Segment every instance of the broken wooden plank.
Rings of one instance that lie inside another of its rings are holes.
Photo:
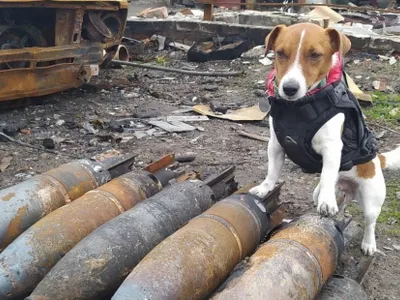
[[[191,106],[192,107],[187,107],[176,110],[171,113],[173,114],[179,114],[184,113],[191,112],[193,111],[193,107]]]
[[[175,49],[181,50],[185,52],[188,52],[191,47],[191,46],[186,45],[181,43],[175,42],[171,42],[168,44],[170,47],[177,48]]]
[[[203,6],[204,12],[203,20],[206,21],[212,21],[214,17],[214,5],[209,3],[205,3]]]
[[[197,128],[182,122],[178,121],[167,122],[159,120],[148,120],[147,123],[160,128],[168,132],[184,132],[193,131]]]
[[[241,136],[247,137],[252,139],[261,141],[266,142],[270,141],[268,137],[264,137],[257,134],[249,133],[244,131],[238,130],[237,133]]]
[[[209,118],[206,116],[167,116],[167,122],[172,122],[176,121],[185,122],[192,122],[205,121],[209,121]]]

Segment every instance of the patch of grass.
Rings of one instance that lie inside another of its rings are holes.
[[[347,212],[353,216],[357,216],[362,215],[363,212],[361,208],[358,203],[352,202],[346,206],[346,208]]]
[[[400,200],[396,196],[396,192],[400,192],[400,179],[390,179],[386,181],[387,189],[387,196],[381,212],[378,218],[377,223],[377,231],[390,236],[400,236]],[[358,203],[351,202],[346,208],[347,212],[351,214],[354,217],[358,219],[358,217],[363,218],[363,212],[361,208]]]
[[[396,179],[390,179],[386,181],[387,189],[387,196],[380,215],[378,218],[378,224],[382,224],[377,226],[377,230],[387,235],[400,237],[400,200],[396,196],[396,192],[400,191],[400,179],[394,180]]]
[[[400,230],[399,226],[395,227],[391,226],[387,227],[377,227],[377,232],[379,232],[385,235],[391,236],[400,237]]]
[[[383,207],[380,215],[377,222],[386,223],[394,220],[398,221],[396,223],[400,230],[400,201],[396,196],[396,192],[400,191],[400,181],[398,180],[390,180],[386,182],[387,188],[387,195],[385,203]]]
[[[167,63],[167,59],[166,56],[159,56],[155,58],[155,61],[157,64],[164,65]]]
[[[381,120],[396,124],[398,119],[400,118],[400,94],[391,94],[380,92],[372,92],[373,102],[373,106],[363,109],[365,114],[369,119]]]

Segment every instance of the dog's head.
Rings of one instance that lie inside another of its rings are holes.
[[[275,27],[265,40],[266,51],[273,50],[275,53],[276,84],[278,88],[279,96],[287,100],[295,101],[305,96],[308,91],[314,88],[326,77],[332,66],[333,62],[333,55],[337,52],[343,56],[351,49],[351,41],[343,34],[334,29],[325,29],[317,25],[310,23],[301,23],[291,26],[279,25]]]

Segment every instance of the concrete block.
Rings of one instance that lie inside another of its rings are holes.
[[[272,30],[275,25],[265,26],[260,26],[246,25],[234,23],[214,22],[187,20],[182,21],[178,20],[144,19],[135,18],[128,21],[125,33],[125,36],[140,39],[149,38],[154,34],[163,35],[174,41],[190,45],[195,42],[207,39],[217,35],[221,36],[230,35],[242,35],[248,38],[253,46],[259,45],[263,45],[266,35]],[[352,43],[352,50],[367,51],[371,53],[381,54],[393,50],[400,52],[400,37],[395,37],[381,36],[373,33],[369,35],[365,29],[361,28],[341,28],[337,25],[336,29],[346,34]],[[273,21],[268,21],[271,25]]]
[[[393,49],[392,42],[391,40],[386,37],[382,36],[374,36],[370,38],[369,47],[370,50],[375,53],[386,53]]]
[[[239,24],[239,15],[241,15],[237,12],[225,12],[223,13],[215,13],[214,16],[214,21],[220,22],[224,22],[229,23]]]

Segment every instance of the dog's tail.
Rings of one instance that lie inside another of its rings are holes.
[[[400,147],[398,147],[398,148],[389,152],[384,153],[379,155],[380,160],[382,169],[391,169],[395,170],[396,169],[400,169]]]

